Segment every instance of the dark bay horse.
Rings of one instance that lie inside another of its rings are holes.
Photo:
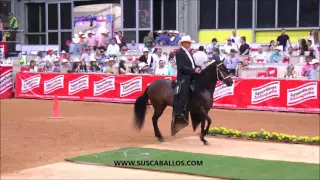
[[[201,122],[201,132],[200,139],[205,145],[209,143],[203,138],[207,135],[211,122],[211,118],[207,115],[212,106],[213,102],[213,94],[218,80],[222,81],[228,86],[232,86],[233,81],[226,67],[222,61],[218,61],[211,64],[197,75],[195,75],[195,86],[194,91],[190,92],[189,107],[190,113],[193,124],[193,130],[195,131]],[[146,109],[149,98],[154,109],[154,113],[152,118],[155,135],[161,143],[164,141],[157,124],[159,118],[162,114],[167,106],[173,106],[174,100],[174,89],[172,85],[174,82],[170,80],[166,79],[161,79],[155,81],[151,83],[140,97],[136,101],[134,107],[134,123],[137,130],[139,131],[142,129],[145,119]],[[207,125],[205,130],[205,120],[207,120]]]

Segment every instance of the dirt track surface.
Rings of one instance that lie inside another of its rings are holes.
[[[9,173],[15,171],[61,161],[65,158],[124,147],[133,146],[141,146],[158,143],[154,136],[153,128],[151,120],[152,112],[152,107],[148,112],[146,122],[143,130],[139,133],[135,131],[132,125],[133,109],[133,105],[64,101],[60,101],[61,115],[64,119],[57,120],[47,119],[52,113],[52,106],[53,102],[49,100],[33,100],[11,99],[9,100],[0,100],[1,134],[1,173]],[[212,126],[222,126],[228,128],[232,128],[243,131],[257,131],[263,128],[267,130],[272,131],[297,135],[319,136],[319,115],[263,112],[241,111],[211,110],[210,115],[213,121]],[[198,133],[193,132],[191,126],[184,129],[175,137],[170,137],[171,109],[168,108],[159,121],[159,127],[166,141],[171,141],[178,138],[195,135]],[[202,146],[200,140],[195,146]]]

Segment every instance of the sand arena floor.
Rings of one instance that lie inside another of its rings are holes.
[[[159,145],[159,148],[166,147],[166,143],[161,144],[155,139],[151,119],[153,109],[148,110],[146,122],[143,129],[140,133],[135,131],[132,124],[133,110],[133,105],[84,102],[60,101],[60,107],[62,119],[57,120],[47,119],[52,113],[52,107],[53,101],[49,100],[37,100],[9,99],[0,101],[1,135],[1,175],[20,171],[21,170],[54,163],[61,163],[65,158],[124,147],[133,146],[155,146]],[[269,131],[272,131],[297,135],[315,136],[319,136],[319,115],[288,113],[283,113],[244,111],[216,110],[211,110],[210,115],[213,121],[212,126],[232,128],[243,131],[257,131],[263,128]],[[191,126],[184,129],[175,137],[170,137],[171,108],[168,108],[159,120],[159,127],[167,142],[175,142],[179,144],[174,147],[184,147],[180,138],[194,136],[198,136],[199,131],[193,132]],[[205,148],[197,137],[192,137],[193,148]],[[151,176],[160,178],[168,175],[161,175],[155,176],[152,171]],[[219,145],[215,139],[211,147]],[[316,158],[320,154],[313,154],[312,157]],[[181,175],[180,179],[185,179],[188,177]],[[227,145],[221,146],[226,149]]]

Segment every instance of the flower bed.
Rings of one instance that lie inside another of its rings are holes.
[[[290,135],[286,134],[273,132],[271,134],[270,132],[263,129],[260,130],[262,131],[256,132],[249,132],[247,133],[232,129],[228,129],[223,127],[219,128],[218,127],[214,127],[209,129],[209,135],[216,136],[232,137],[237,138],[251,139],[260,140],[265,140],[279,142],[290,143],[305,144],[316,145],[320,145],[320,137],[318,136],[317,136],[310,138],[307,136],[300,136],[298,137],[294,135]]]

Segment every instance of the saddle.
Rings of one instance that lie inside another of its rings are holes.
[[[174,90],[174,96],[178,95],[180,93],[181,89],[181,84],[182,84],[186,81],[184,80],[180,80],[182,81],[174,80],[176,81],[172,81],[172,87]],[[195,83],[193,81],[189,84],[191,85],[189,86],[191,91],[194,92],[195,88]]]

